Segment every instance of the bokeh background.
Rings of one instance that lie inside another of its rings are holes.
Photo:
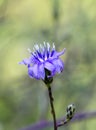
[[[42,44],[44,41],[48,42],[52,45],[54,41],[57,51],[61,51],[63,48],[67,48],[66,54],[61,57],[65,64],[65,69],[62,74],[54,76],[54,81],[52,85],[53,93],[55,101],[55,106],[57,118],[63,117],[66,112],[66,106],[71,103],[75,103],[76,107],[76,112],[90,112],[96,110],[96,0],[0,0],[0,130],[16,130],[23,127],[33,124],[41,120],[52,120],[52,117],[50,113],[50,108],[47,91],[46,87],[42,81],[37,81],[28,77],[27,71],[27,67],[20,65],[17,63],[26,57],[29,57],[28,48],[32,49],[34,43]],[[61,130],[82,130],[96,130],[96,118],[93,119],[85,120],[72,123],[66,127],[58,128]],[[48,128],[50,130],[53,128]]]

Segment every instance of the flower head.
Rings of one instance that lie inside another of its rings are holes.
[[[44,43],[43,45],[39,44],[41,45],[34,45],[33,49],[34,51],[32,52],[29,48],[28,51],[30,52],[31,56],[29,58],[25,59],[21,62],[19,63],[22,64],[27,65],[28,69],[28,75],[32,78],[40,79],[45,80],[47,78],[53,77],[56,73],[60,73],[62,72],[64,68],[64,64],[60,58],[58,57],[64,54],[65,50],[64,48],[62,52],[58,52],[55,50],[55,46],[54,43],[52,48],[51,48],[49,43]]]

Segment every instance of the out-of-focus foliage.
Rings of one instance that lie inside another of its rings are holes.
[[[52,85],[55,101],[55,106],[57,118],[63,117],[65,112],[66,106],[71,103],[75,103],[77,112],[91,111],[96,110],[96,101],[95,103],[96,95],[96,0],[0,0],[0,62],[0,124],[0,130],[15,130],[25,126],[36,122],[42,119],[52,119],[50,112],[48,96],[47,95],[47,89],[41,81],[37,81],[28,77],[27,72],[27,68],[24,66],[18,65],[18,62],[22,60],[24,57],[28,57],[29,55],[27,51],[27,47],[31,49],[34,43],[41,43],[45,41],[52,43],[55,42],[56,48],[61,51],[65,46],[67,49],[66,53],[62,58],[65,62],[65,69],[63,73],[54,77],[54,81]],[[89,120],[72,124],[64,129],[85,130],[96,130],[96,119],[93,120]],[[63,130],[64,127],[60,128]]]

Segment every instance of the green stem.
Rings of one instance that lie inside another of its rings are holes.
[[[54,106],[53,102],[54,100],[52,95],[52,91],[50,86],[48,86],[49,97],[50,99],[51,111],[53,117],[54,125],[54,130],[57,130],[56,118]]]

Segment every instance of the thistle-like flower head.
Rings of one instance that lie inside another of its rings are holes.
[[[58,57],[64,54],[65,50],[65,48],[62,50],[64,51],[58,52],[55,50],[55,46],[54,43],[52,48],[51,48],[49,43],[44,43],[43,45],[39,44],[41,45],[34,45],[33,49],[33,53],[29,48],[28,51],[30,52],[31,56],[29,58],[25,59],[21,62],[19,63],[22,64],[27,65],[28,69],[28,75],[32,78],[45,80],[47,78],[53,77],[56,73],[60,73],[62,72],[64,68],[64,64],[60,58]]]

